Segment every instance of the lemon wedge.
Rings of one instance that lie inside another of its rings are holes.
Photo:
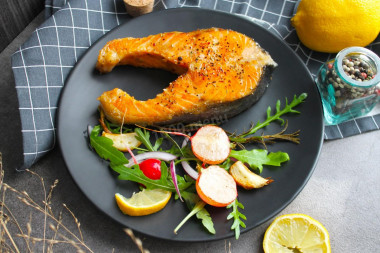
[[[127,152],[129,147],[129,149],[133,149],[139,146],[141,143],[140,141],[136,139],[137,134],[135,133],[118,134],[108,133],[103,132],[102,135],[103,136],[108,138],[112,140],[113,142],[113,146],[119,150],[125,152]]]
[[[328,231],[326,229],[321,223],[309,216],[304,214],[286,214],[276,218],[268,228],[265,233],[263,243],[263,248],[265,253],[288,253],[301,252],[306,253],[310,252],[331,253],[331,249]]]
[[[115,196],[116,202],[121,211],[125,214],[132,216],[142,216],[147,215],[158,212],[164,208],[167,204],[171,197],[172,192],[159,189],[153,189],[149,190],[145,189],[137,193],[134,193],[131,198],[125,198],[122,194],[116,193]]]

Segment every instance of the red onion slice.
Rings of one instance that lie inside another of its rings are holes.
[[[173,160],[172,160],[170,164],[170,169],[171,175],[173,182],[174,186],[179,197],[182,202],[183,202],[183,200],[180,193],[178,186],[177,177],[176,178],[175,164]]]
[[[185,171],[189,176],[195,180],[197,180],[198,176],[198,172],[193,169],[189,164],[187,161],[181,161],[181,164]],[[185,147],[187,144],[189,140],[188,138],[185,138],[182,144],[181,148]],[[181,159],[183,159],[182,156]]]
[[[157,159],[169,162],[170,161],[174,160],[178,157],[174,155],[169,153],[158,151],[154,151],[156,152],[148,152],[136,155],[135,154],[135,158],[138,163],[144,160],[149,159]],[[130,167],[134,165],[135,165],[134,159],[130,159],[128,164],[125,164],[126,167]]]

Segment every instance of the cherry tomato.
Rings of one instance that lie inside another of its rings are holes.
[[[144,174],[147,177],[153,180],[155,180],[160,179],[161,175],[161,161],[157,159],[149,159],[145,160],[139,164],[140,169]]]

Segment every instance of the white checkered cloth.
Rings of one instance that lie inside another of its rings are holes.
[[[122,0],[46,0],[46,21],[32,34],[31,38],[16,51],[12,57],[12,64],[19,101],[19,108],[22,124],[24,164],[21,170],[29,167],[45,154],[54,148],[56,144],[56,123],[55,119],[60,92],[64,86],[65,80],[74,65],[83,54],[95,41],[113,28],[129,20],[131,17],[127,14]],[[195,7],[218,10],[245,16],[262,25],[287,42],[290,46],[301,58],[314,76],[322,64],[328,60],[334,58],[334,54],[317,53],[303,46],[298,39],[295,31],[289,23],[297,4],[297,0],[163,0],[155,1],[154,11],[170,8],[189,7]],[[377,129],[380,125],[380,114],[345,122],[337,126],[325,126],[325,140],[345,137]],[[368,48],[379,54],[380,52],[380,37]]]

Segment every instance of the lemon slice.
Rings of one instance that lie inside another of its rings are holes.
[[[137,134],[136,133],[116,134],[103,132],[103,136],[108,138],[112,140],[113,142],[113,146],[119,150],[125,152],[127,152],[129,147],[129,149],[133,149],[139,146],[141,143],[140,141],[136,139]]]
[[[326,229],[321,223],[307,215],[303,214],[288,214],[286,215],[282,215],[275,219],[265,232],[263,243],[263,248],[266,253],[290,253],[299,252],[306,253],[310,252],[317,253],[330,253],[331,250],[328,231]]]
[[[145,189],[137,193],[134,193],[131,198],[125,198],[122,194],[116,193],[115,196],[116,202],[121,211],[125,214],[132,216],[142,216],[151,214],[159,211],[164,208],[170,199],[172,194],[172,192],[159,189],[155,189],[149,190]]]

